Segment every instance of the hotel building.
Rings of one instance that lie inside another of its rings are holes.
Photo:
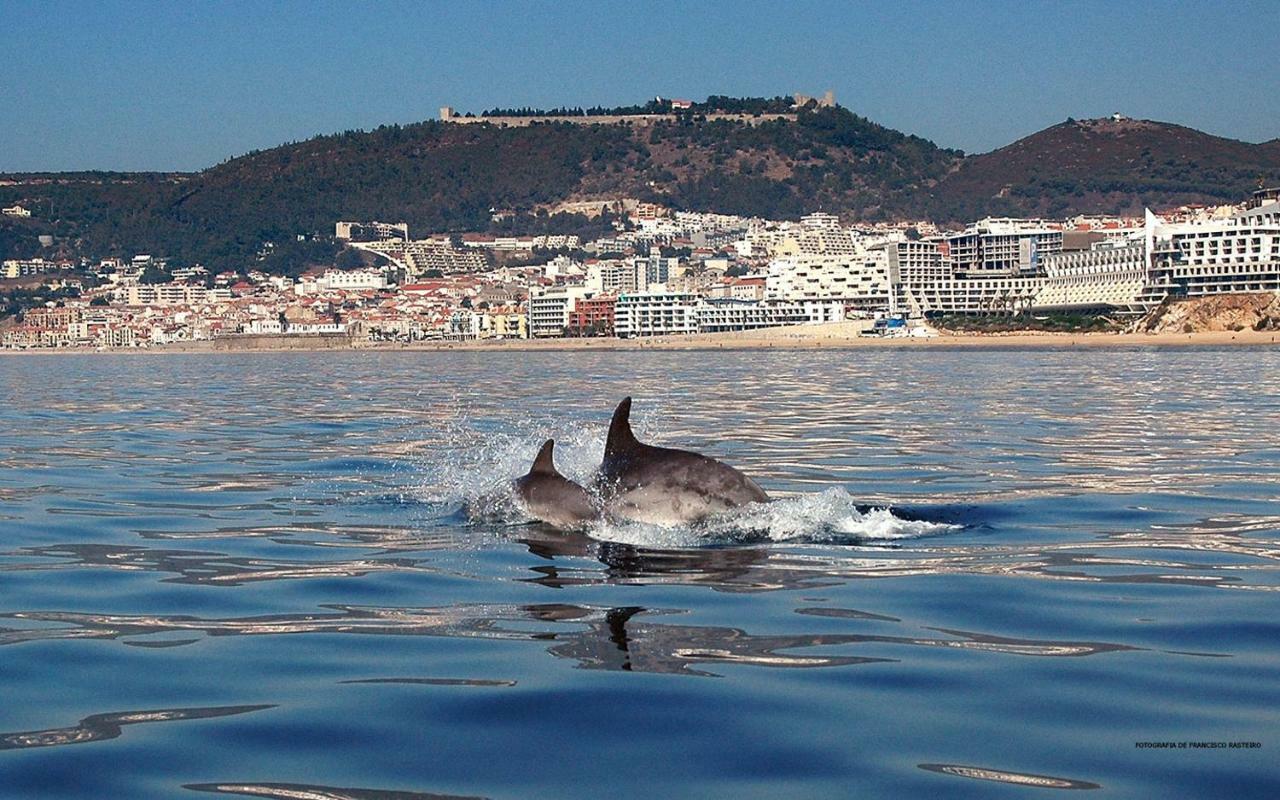
[[[699,300],[695,294],[661,290],[622,294],[618,299],[615,308],[615,331],[618,338],[693,333],[698,331],[697,309]]]

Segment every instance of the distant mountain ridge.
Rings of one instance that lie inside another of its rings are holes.
[[[966,158],[940,188],[945,207],[966,216],[996,213],[1053,216],[1076,213],[1140,213],[1143,207],[1164,208],[1192,203],[1215,204],[1238,202],[1262,181],[1272,185],[1280,178],[1280,140],[1254,144],[1215,136],[1182,126],[1146,120],[1105,118],[1092,120],[1067,120],[989,153]]]
[[[908,218],[957,223],[989,215],[1061,216],[1078,213],[1118,213],[1185,204],[1233,202],[1247,196],[1260,180],[1280,184],[1280,139],[1252,145],[1176,125],[1142,120],[1068,120],[992,152],[971,156],[877,124],[843,108],[809,106],[792,119],[740,122],[686,116],[652,125],[592,125],[540,122],[521,128],[429,122],[328,135],[247,154],[197,173],[61,173],[0,175],[0,206],[21,204],[33,211],[31,219],[0,218],[0,258],[41,253],[36,235],[55,235],[62,254],[100,256],[149,252],[216,266],[245,266],[267,242],[292,243],[298,234],[329,233],[337,219],[407,221],[413,234],[487,229],[492,207],[528,212],[574,198],[633,196],[683,208],[789,219],[819,209],[865,220]],[[576,220],[540,223],[571,226]]]

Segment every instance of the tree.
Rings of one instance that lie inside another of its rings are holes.
[[[159,266],[156,262],[152,261],[144,270],[139,279],[140,284],[153,284],[166,283],[172,281],[172,276],[163,268]]]
[[[335,260],[335,268],[342,270],[351,270],[360,268],[364,266],[364,259],[361,251],[355,248],[347,248],[339,252]]]

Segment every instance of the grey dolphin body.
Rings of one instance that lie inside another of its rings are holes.
[[[580,485],[566,478],[555,469],[552,456],[554,440],[549,439],[542,446],[529,472],[513,481],[513,490],[529,514],[540,521],[563,528],[577,527],[597,519],[600,515],[598,507],[591,495]]]
[[[635,521],[664,525],[693,522],[753,502],[767,502],[770,498],[755,482],[739,471],[714,459],[694,452],[653,446],[638,442],[628,423],[632,399],[628,397],[623,400],[614,412],[598,477],[598,486],[608,514]]]

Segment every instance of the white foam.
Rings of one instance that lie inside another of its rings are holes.
[[[845,542],[888,541],[943,534],[959,527],[951,524],[899,518],[887,507],[859,511],[854,497],[841,488],[833,487],[818,493],[794,495],[763,504],[752,504],[692,525],[658,526],[624,522],[603,522],[590,531],[597,538],[642,546],[674,547],[762,540],[781,542]]]

